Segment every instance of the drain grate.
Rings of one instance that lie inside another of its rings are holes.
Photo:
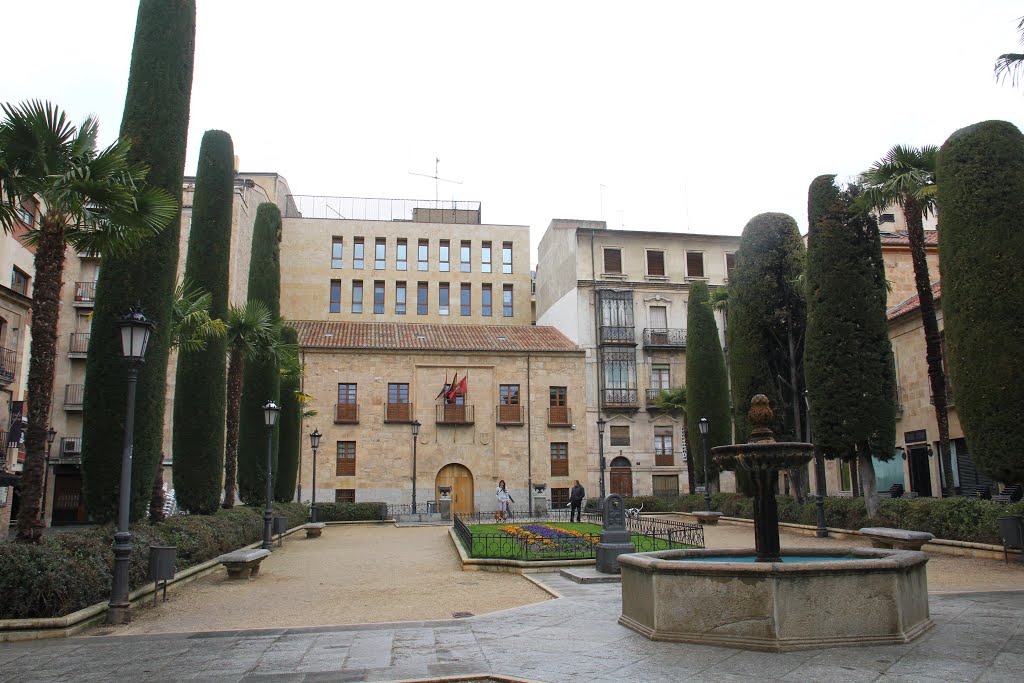
[[[462,618],[473,617],[474,615],[473,613],[466,611],[458,611],[452,613],[452,618]]]

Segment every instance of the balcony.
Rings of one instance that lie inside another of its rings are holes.
[[[678,328],[645,328],[643,331],[643,344],[645,348],[676,349],[685,349],[686,345],[686,330]]]
[[[604,389],[601,393],[603,408],[613,408],[636,409],[639,407],[638,402],[638,389]]]
[[[498,405],[496,408],[496,424],[503,426],[518,426],[525,424],[525,406],[519,405]]]
[[[336,410],[334,424],[357,424],[359,421],[359,405],[356,403],[346,403],[344,404],[336,404]]]
[[[633,327],[617,326],[600,326],[600,344],[612,344],[635,345],[635,331]]]
[[[96,283],[95,281],[89,281],[85,282],[75,282],[75,291],[74,306],[88,308],[94,307]]]
[[[384,422],[389,423],[411,423],[413,420],[414,411],[412,403],[386,403],[385,410]]]
[[[645,404],[648,409],[652,408],[657,409],[657,402],[660,395],[668,389],[647,389],[645,392]]]
[[[14,380],[16,368],[16,358],[17,354],[16,350],[0,347],[0,385],[6,385]]]
[[[90,337],[90,333],[70,333],[70,342],[68,352],[68,357],[74,359],[83,359],[87,357],[88,348]]]
[[[77,254],[79,258],[86,259],[100,259],[100,253],[91,251],[79,251]]]
[[[548,426],[553,426],[568,427],[572,425],[572,416],[571,409],[566,406],[550,406],[548,409]]]
[[[81,455],[82,437],[62,437],[61,440],[59,457],[61,461],[72,461],[76,462],[80,461]]]
[[[84,388],[84,384],[65,384],[64,407],[65,411],[81,411],[83,407]]]
[[[436,416],[435,420],[436,424],[453,425],[467,425],[474,424],[474,406],[470,405],[449,404],[435,406],[436,410]]]
[[[674,466],[674,451],[671,449],[659,449],[655,448],[655,466],[667,466],[669,467]]]

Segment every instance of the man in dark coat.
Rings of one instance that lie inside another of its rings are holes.
[[[570,522],[574,521],[581,522],[581,506],[585,496],[585,490],[578,480],[575,480],[572,488],[570,492]]]

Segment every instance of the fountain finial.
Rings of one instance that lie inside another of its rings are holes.
[[[757,394],[751,400],[751,407],[748,413],[748,417],[751,429],[749,443],[774,442],[774,434],[771,426],[774,420],[774,415],[768,397],[763,394]]]

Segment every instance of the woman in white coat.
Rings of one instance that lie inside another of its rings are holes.
[[[506,488],[506,484],[504,480],[500,480],[496,490],[496,497],[498,505],[498,514],[499,518],[504,519],[508,516],[510,503],[514,503],[514,501]]]

